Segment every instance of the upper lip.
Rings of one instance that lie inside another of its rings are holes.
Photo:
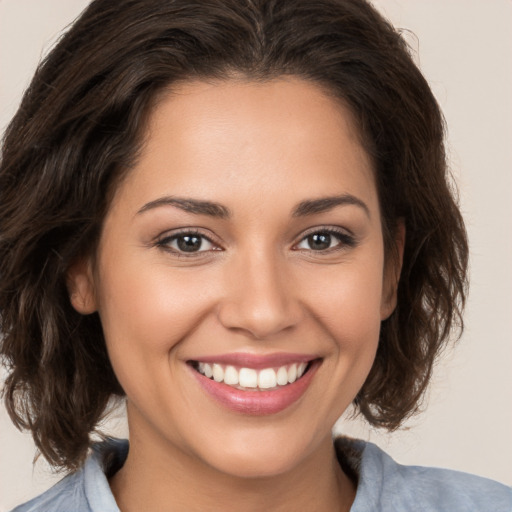
[[[208,356],[200,356],[196,358],[190,359],[190,361],[209,363],[216,363],[225,365],[229,365],[237,367],[247,367],[255,369],[259,369],[284,366],[289,364],[306,362],[307,363],[313,360],[318,359],[318,355],[291,353],[276,353],[263,355],[259,354],[243,353],[230,353]]]

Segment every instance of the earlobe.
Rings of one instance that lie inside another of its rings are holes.
[[[84,315],[94,313],[97,309],[94,288],[93,272],[91,263],[89,259],[85,259],[77,262],[70,267],[67,274],[67,286],[71,304],[76,311]]]
[[[390,254],[386,255],[381,310],[381,320],[387,319],[395,310],[397,303],[397,295],[400,276],[403,263],[403,259],[406,233],[405,222],[403,218],[399,218],[395,229],[394,244],[394,251]]]

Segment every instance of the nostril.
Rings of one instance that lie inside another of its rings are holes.
[[[243,331],[250,333],[251,337],[258,340],[264,339],[294,327],[300,321],[300,314],[299,307],[270,300],[266,301],[249,297],[245,300],[234,301],[230,303],[224,303],[218,313],[218,317],[221,324],[227,329]]]

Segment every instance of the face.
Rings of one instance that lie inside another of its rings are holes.
[[[81,313],[99,312],[113,368],[126,394],[132,443],[174,453],[234,476],[269,476],[288,471],[331,443],[331,427],[357,394],[372,366],[378,343],[380,322],[394,310],[394,295],[386,284],[381,220],[371,162],[360,143],[349,111],[314,85],[296,78],[257,84],[243,81],[189,82],[176,88],[159,102],[151,116],[141,157],[117,191],[106,218],[94,264],[86,264],[70,272],[72,303]]]

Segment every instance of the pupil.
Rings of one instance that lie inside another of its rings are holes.
[[[308,241],[310,248],[314,250],[321,250],[328,249],[331,244],[331,235],[327,233],[318,233],[309,236]]]
[[[193,252],[199,250],[202,244],[202,239],[198,236],[193,235],[191,236],[182,236],[178,238],[177,243],[180,250],[186,252]]]

